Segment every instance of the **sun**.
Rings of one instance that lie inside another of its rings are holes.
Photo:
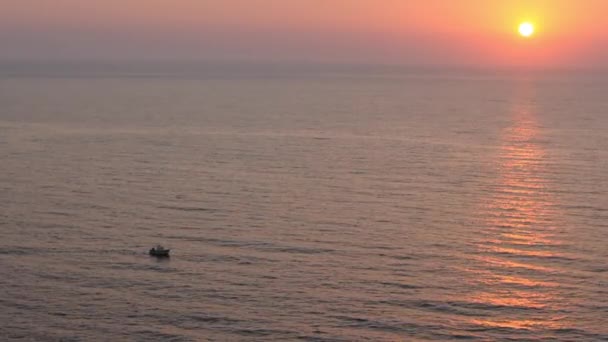
[[[532,36],[534,34],[535,30],[534,26],[532,23],[528,22],[524,22],[520,24],[518,30],[520,35],[527,38]]]

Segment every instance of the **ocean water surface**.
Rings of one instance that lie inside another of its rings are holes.
[[[4,68],[0,76],[0,340],[317,341],[380,341],[517,340],[596,341],[608,339],[608,78],[595,74],[505,72],[346,70],[247,72],[246,68],[235,71],[175,72],[67,72]],[[159,242],[173,250],[170,259],[149,258],[146,250]]]

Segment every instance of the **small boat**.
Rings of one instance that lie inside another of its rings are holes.
[[[166,249],[162,246],[160,245],[156,245],[158,246],[154,247],[149,250],[149,254],[152,256],[163,257],[169,257],[169,255],[170,249]]]

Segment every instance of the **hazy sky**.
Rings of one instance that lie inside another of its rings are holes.
[[[510,65],[608,67],[608,0],[303,0],[0,0],[0,59],[207,59],[343,62],[368,63],[504,66]],[[535,23],[538,33],[533,39],[520,38],[516,33],[517,25],[525,19]]]

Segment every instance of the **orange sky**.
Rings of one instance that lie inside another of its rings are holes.
[[[94,1],[72,0],[3,0],[0,15],[0,59],[21,58],[135,58],[297,60],[337,62],[380,62],[385,63],[490,66],[524,65],[537,66],[606,66],[608,54],[608,26],[603,18],[608,11],[608,0],[409,0],[114,0]],[[523,19],[535,22],[538,33],[533,39],[526,40],[516,36],[516,27]]]

